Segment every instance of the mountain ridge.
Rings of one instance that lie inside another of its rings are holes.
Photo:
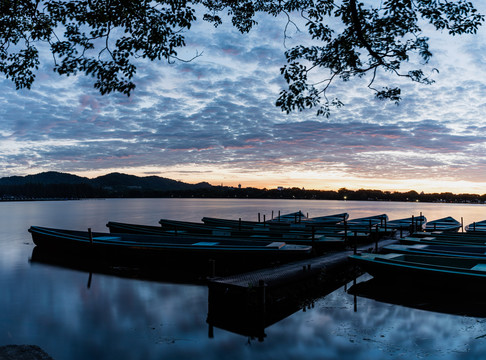
[[[13,176],[0,178],[0,186],[19,186],[35,184],[38,185],[80,185],[82,184],[96,187],[117,189],[136,188],[147,190],[165,191],[186,190],[208,188],[213,186],[206,182],[191,184],[163,177],[155,176],[151,176],[143,177],[116,172],[111,173],[93,178],[92,179],[67,173],[51,171],[36,174],[23,176]]]

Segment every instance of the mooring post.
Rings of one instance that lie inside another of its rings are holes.
[[[461,232],[464,232],[463,223],[463,217],[461,217]]]
[[[88,228],[88,234],[91,246],[93,243],[93,237],[91,228]]]
[[[260,213],[258,213],[258,223],[262,222],[261,221],[260,218],[261,220],[260,216]]]
[[[263,221],[265,225],[266,222],[266,214],[263,215]]]
[[[238,226],[238,230],[241,231],[241,218],[239,218]]]
[[[380,227],[376,226],[376,231],[377,231],[375,243],[375,251],[377,254],[378,250],[379,234],[379,228]]]
[[[344,219],[344,230],[345,234],[344,236],[345,246],[349,245],[348,244],[348,236],[347,225],[347,221],[348,220]]]

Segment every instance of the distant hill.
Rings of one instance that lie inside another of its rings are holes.
[[[170,191],[187,191],[201,189],[208,189],[213,187],[209,183],[203,182],[195,184],[191,184],[166,178],[154,176],[141,177],[119,173],[112,173],[92,179],[87,178],[65,173],[50,171],[52,172],[45,172],[34,175],[5,177],[0,179],[0,188],[10,188],[43,187],[57,185],[69,186],[73,187],[79,185],[116,192],[125,192],[128,190],[139,190],[144,192],[151,191],[163,192]]]
[[[89,184],[90,179],[73,175],[67,173],[63,173],[51,171],[52,172],[45,172],[34,175],[20,176],[16,176],[0,178],[0,185],[14,185],[37,184]]]

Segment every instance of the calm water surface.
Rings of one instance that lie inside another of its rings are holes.
[[[333,201],[157,199],[114,199],[58,202],[22,202],[0,203],[2,235],[0,239],[0,307],[0,345],[15,344],[34,344],[40,346],[55,359],[302,359],[481,359],[486,352],[486,317],[460,316],[442,312],[418,309],[353,295],[347,291],[352,283],[314,301],[307,306],[265,329],[266,339],[260,341],[217,327],[210,332],[206,321],[208,314],[208,290],[206,286],[134,279],[89,273],[60,267],[30,262],[34,246],[27,230],[31,225],[38,225],[85,230],[89,227],[96,231],[107,231],[105,225],[108,220],[157,225],[160,218],[168,218],[198,221],[204,216],[257,220],[259,213],[269,218],[273,215],[300,210],[312,217],[346,211],[352,218],[387,213],[392,220],[422,213],[430,220],[450,215],[467,223],[486,219],[486,208],[482,205]],[[357,279],[358,284],[371,279],[367,274]]]

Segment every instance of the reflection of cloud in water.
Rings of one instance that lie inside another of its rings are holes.
[[[340,289],[316,302],[305,311],[300,311],[265,329],[267,336],[263,342],[252,340],[249,345],[245,337],[215,328],[213,339],[208,338],[206,319],[208,307],[207,288],[203,286],[181,285],[151,282],[93,274],[91,288],[87,290],[88,274],[36,264],[29,268],[20,269],[0,278],[2,287],[14,290],[0,298],[0,306],[10,309],[0,317],[0,342],[5,343],[37,343],[56,359],[116,358],[121,359],[188,359],[201,358],[214,359],[225,358],[229,355],[234,359],[350,359],[429,358],[442,359],[462,355],[468,358],[479,358],[486,349],[485,340],[480,337],[486,333],[485,319],[447,315],[383,303],[359,297],[355,313],[353,297]]]
[[[293,343],[297,353],[304,354],[306,359],[343,359],[434,358],[439,359],[460,356],[467,358],[480,358],[484,352],[486,345],[482,337],[486,332],[486,319],[436,313],[383,303],[359,297],[357,299],[357,312],[354,312],[353,296],[347,294],[341,289],[315,302],[314,307],[299,315],[288,318],[266,330],[268,341],[281,341],[286,336],[289,343]]]

